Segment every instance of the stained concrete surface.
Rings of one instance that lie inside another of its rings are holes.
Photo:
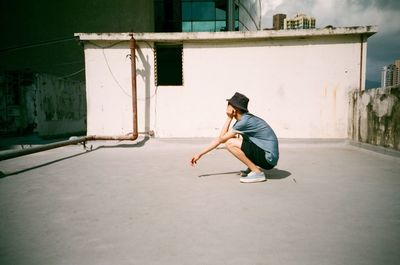
[[[400,158],[368,151],[339,142],[311,144],[288,142],[280,145],[281,157],[277,169],[267,172],[268,182],[252,184],[241,184],[237,172],[244,167],[224,149],[216,150],[201,159],[195,169],[189,166],[190,156],[206,145],[202,139],[182,140],[140,139],[137,143],[125,142],[92,142],[94,151],[86,152],[79,146],[68,146],[0,162],[0,264],[302,264],[398,264],[400,257]]]

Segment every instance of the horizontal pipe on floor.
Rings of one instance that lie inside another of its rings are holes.
[[[138,135],[143,135],[154,136],[154,131],[150,130],[152,131],[144,132],[139,132],[135,134],[131,134],[119,136],[112,136],[98,135],[94,135],[86,136],[87,140],[87,141],[94,140],[131,140],[133,141],[137,139],[138,137]]]
[[[69,145],[72,145],[82,143],[86,143],[87,141],[104,140],[136,140],[138,137],[134,135],[114,136],[90,135],[88,136],[78,137],[74,137],[68,140],[38,146],[25,149],[16,150],[12,150],[0,152],[0,161],[14,158],[35,153],[57,148]],[[148,132],[139,132],[138,134],[154,136],[153,130]]]
[[[25,149],[17,150],[13,150],[7,151],[0,153],[0,161],[9,159],[17,157],[35,153],[57,148],[68,145],[76,144],[86,142],[86,137],[79,137],[77,138],[58,142],[29,148]]]

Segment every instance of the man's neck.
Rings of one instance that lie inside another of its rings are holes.
[[[238,113],[238,111],[235,116],[236,121],[237,120],[240,120],[242,118],[243,114],[242,113]]]

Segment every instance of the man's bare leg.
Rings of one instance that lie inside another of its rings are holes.
[[[260,173],[261,171],[245,154],[241,149],[242,141],[244,141],[240,138],[230,138],[225,144],[228,150],[237,158],[243,163],[253,172]]]

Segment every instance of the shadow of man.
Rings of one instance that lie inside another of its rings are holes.
[[[281,170],[277,168],[274,168],[270,170],[263,170],[268,180],[269,179],[283,179],[288,177],[292,174],[290,172],[283,170]]]
[[[282,179],[286,178],[291,175],[291,173],[287,171],[278,169],[279,168],[272,168],[274,169],[267,170],[263,170],[265,174],[267,179]],[[242,172],[234,171],[232,172],[220,172],[216,173],[204,174],[198,176],[199,178],[212,176],[225,175],[240,175],[241,173]]]

